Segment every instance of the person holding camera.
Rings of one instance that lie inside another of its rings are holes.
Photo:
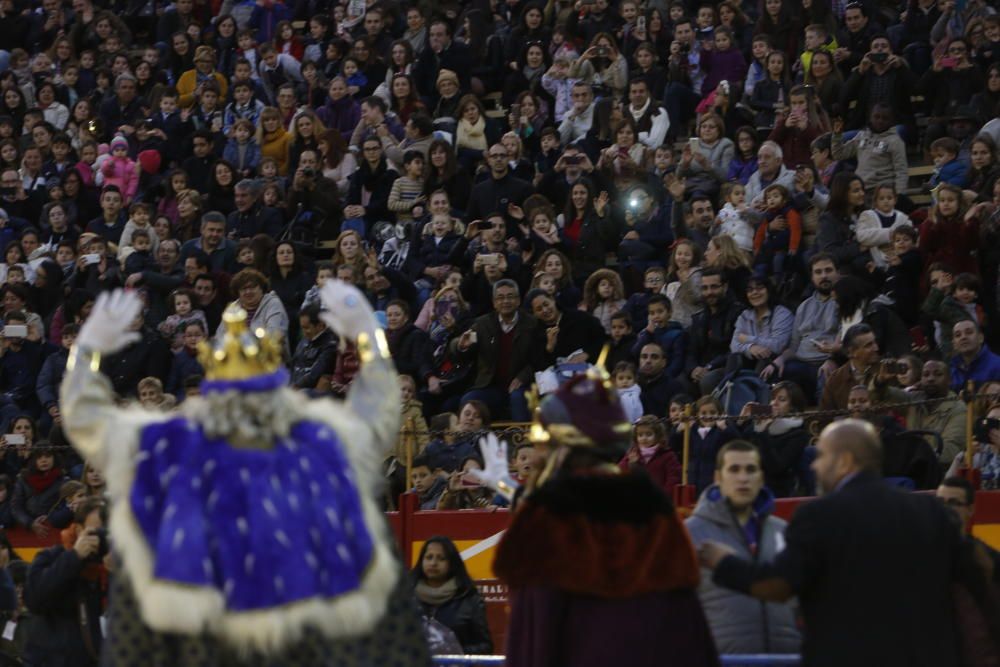
[[[33,616],[33,626],[24,646],[22,657],[26,664],[42,666],[57,665],[64,667],[96,667],[99,659],[102,637],[104,599],[108,589],[108,573],[110,569],[109,543],[105,529],[107,521],[107,506],[103,499],[92,497],[83,501],[75,513],[74,524],[63,532],[63,544],[41,551],[31,563],[24,590],[25,601]]]
[[[296,216],[299,212],[310,215],[309,227],[319,240],[335,240],[340,231],[341,213],[337,184],[319,171],[319,158],[316,151],[311,149],[302,151],[299,157],[299,165],[293,177],[288,195],[288,217]]]
[[[917,85],[918,80],[902,57],[893,54],[890,39],[882,33],[869,38],[869,50],[851,72],[844,85],[841,95],[840,108],[847,111],[843,126],[849,130],[856,130],[864,127],[876,105],[887,105],[893,110],[896,121],[906,126],[912,126],[915,122],[910,97]],[[856,101],[856,105],[851,108],[851,101]]]

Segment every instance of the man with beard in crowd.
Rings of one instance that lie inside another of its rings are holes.
[[[814,292],[797,307],[790,343],[784,352],[773,360],[761,375],[766,379],[773,377],[795,382],[805,391],[808,397],[815,397],[820,394],[826,378],[835,371],[837,367],[831,356],[839,327],[839,311],[833,295],[833,288],[839,276],[833,257],[826,253],[819,253],[810,258],[810,274]]]

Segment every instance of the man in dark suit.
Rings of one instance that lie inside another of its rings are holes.
[[[512,421],[528,421],[530,417],[525,396],[525,392],[532,382],[534,373],[543,363],[540,356],[545,347],[546,340],[535,318],[519,311],[521,303],[518,285],[511,279],[502,279],[493,284],[493,303],[495,312],[483,315],[476,319],[470,329],[450,343],[451,353],[460,358],[470,359],[476,354],[476,376],[471,390],[462,397],[461,403],[474,399],[486,403],[494,415],[508,413]]]
[[[719,584],[767,601],[783,601],[798,595],[805,619],[803,666],[946,667],[959,664],[957,639],[952,609],[952,583],[970,576],[966,546],[943,505],[931,497],[905,493],[886,485],[880,477],[882,449],[878,434],[869,423],[850,419],[829,425],[820,436],[813,468],[824,497],[799,507],[786,530],[786,548],[770,563],[755,563],[738,558],[724,545],[708,542],[699,550],[703,566],[716,570],[713,579]]]

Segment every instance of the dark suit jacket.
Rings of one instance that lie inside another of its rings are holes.
[[[784,533],[787,545],[772,563],[752,563],[733,556],[723,559],[714,573],[714,582],[745,593],[753,583],[777,577],[787,581],[798,596],[805,619],[803,665],[810,667],[830,666],[877,667],[947,667],[959,664],[957,638],[953,622],[951,584],[969,572],[965,565],[965,545],[945,506],[932,497],[906,493],[886,485],[878,475],[861,472],[836,492],[799,507]]]
[[[459,336],[450,343],[452,355],[469,358],[475,353],[477,356],[476,375],[473,388],[480,389],[493,386],[498,362],[501,330],[497,313],[488,313],[477,318],[470,328],[476,332],[478,342],[463,353],[458,350]],[[526,389],[531,386],[534,372],[544,367],[543,355],[546,341],[543,331],[535,318],[522,312],[515,327],[510,364],[511,379],[518,378]]]

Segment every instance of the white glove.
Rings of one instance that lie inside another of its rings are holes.
[[[142,310],[143,304],[137,294],[118,289],[111,292],[103,292],[99,295],[89,316],[81,328],[76,341],[77,345],[87,350],[104,354],[114,353],[126,347],[141,338],[140,332],[128,330]]]
[[[324,309],[319,316],[336,334],[353,342],[357,340],[359,334],[366,333],[373,337],[379,326],[368,300],[360,290],[345,281],[333,279],[327,281],[319,294]]]
[[[506,441],[500,441],[494,433],[490,432],[479,440],[480,450],[484,464],[484,470],[470,470],[464,475],[470,479],[480,482],[484,485],[497,491],[504,492],[501,487],[505,485],[510,489],[517,486],[510,477]]]

